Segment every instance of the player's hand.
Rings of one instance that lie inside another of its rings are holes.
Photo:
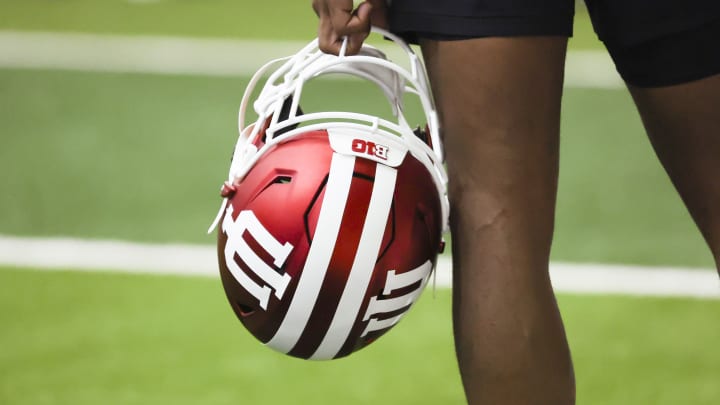
[[[312,6],[319,18],[318,36],[319,40],[319,48],[324,52],[337,55],[341,48],[344,36],[348,36],[348,42],[345,55],[353,55],[358,53],[364,41],[369,34],[371,25],[387,28],[387,20],[385,0],[365,0],[353,9],[353,0],[313,0]]]

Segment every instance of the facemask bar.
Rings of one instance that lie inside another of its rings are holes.
[[[245,149],[243,143],[254,144],[258,135],[269,117],[271,123],[265,132],[265,143],[271,143],[276,132],[288,126],[295,117],[304,82],[318,76],[330,73],[345,73],[372,81],[380,87],[388,99],[400,124],[409,128],[402,112],[402,94],[407,93],[414,94],[418,97],[425,113],[435,161],[443,162],[442,145],[440,141],[438,119],[423,66],[417,56],[405,42],[387,31],[373,27],[373,32],[380,34],[394,41],[400,48],[404,50],[410,61],[410,71],[386,60],[379,50],[365,45],[359,55],[349,56],[342,55],[336,56],[324,54],[317,47],[317,40],[310,43],[294,56],[272,61],[261,68],[253,77],[247,88],[241,104],[238,120],[240,136],[236,152],[241,152]],[[245,113],[251,94],[260,78],[276,64],[282,61],[286,62],[270,75],[253,106],[259,119],[248,133],[245,124]],[[292,94],[292,103],[289,118],[278,123],[283,103]],[[243,170],[232,170],[230,181]],[[407,142],[413,138],[408,134],[404,134]],[[238,153],[238,157],[242,157],[245,153]],[[235,159],[234,163],[241,163]]]
[[[263,65],[251,79],[242,98],[238,118],[240,136],[236,145],[228,177],[230,183],[244,175],[271,146],[311,129],[326,129],[332,127],[356,127],[363,130],[404,139],[409,148],[409,152],[428,168],[440,193],[443,207],[443,218],[447,218],[446,186],[447,179],[443,165],[442,145],[439,135],[438,119],[424,68],[418,57],[402,39],[384,30],[374,27],[372,31],[389,39],[405,51],[410,63],[409,71],[386,59],[382,52],[368,45],[364,45],[359,55],[345,56],[345,41],[339,56],[324,54],[319,50],[317,38],[293,56],[274,60]],[[373,82],[380,87],[390,103],[398,122],[394,123],[371,115],[343,112],[326,112],[297,115],[299,101],[302,95],[303,84],[310,79],[329,73],[342,73],[360,77]],[[413,132],[402,114],[404,93],[415,94],[419,99],[426,117],[432,147],[421,141]],[[281,62],[281,66],[271,73],[253,106],[258,118],[254,125],[246,127],[245,113],[255,87],[264,75]],[[288,117],[280,121],[279,117],[284,103],[291,95],[292,101]],[[210,231],[214,228],[223,212],[227,200],[226,198]],[[291,125],[307,124],[295,130],[282,132]],[[258,151],[258,137],[265,135],[264,144]],[[269,117],[270,123],[266,130],[262,133]],[[314,120],[321,124],[310,124]]]

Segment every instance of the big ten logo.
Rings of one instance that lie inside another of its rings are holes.
[[[389,148],[386,146],[377,144],[373,142],[360,139],[353,139],[352,144],[352,151],[358,153],[364,154],[376,157],[387,161]]]
[[[365,314],[363,320],[369,322],[361,335],[364,336],[373,331],[377,331],[389,328],[396,324],[404,315],[413,303],[416,302],[428,281],[432,268],[432,263],[428,260],[420,266],[412,270],[403,273],[397,274],[395,270],[388,271],[384,289],[381,295],[371,297]],[[381,298],[390,296],[393,292],[413,285],[418,284],[417,288],[401,296],[390,298]],[[400,314],[386,319],[377,319],[376,316],[394,312],[403,310]]]
[[[228,236],[224,249],[224,257],[226,265],[233,276],[244,289],[257,298],[262,309],[267,310],[268,303],[273,290],[276,297],[281,299],[291,279],[290,274],[279,272],[294,247],[289,242],[281,243],[267,230],[252,211],[246,210],[241,211],[233,221],[233,205],[229,204],[222,223],[222,231]],[[246,231],[273,259],[273,267],[262,259],[251,247],[247,242],[244,235]],[[254,272],[265,284],[260,285],[247,275],[235,260],[236,253],[250,271]]]

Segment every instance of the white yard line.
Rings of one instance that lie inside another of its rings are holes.
[[[30,69],[62,69],[86,71],[232,76],[252,74],[263,62],[276,57],[292,54],[303,46],[304,42],[208,39],[168,37],[119,36],[61,33],[0,31],[0,67]],[[216,256],[214,247],[199,245],[158,245],[113,241],[99,241],[59,238],[46,239],[0,236],[0,264],[48,269],[111,270],[117,271],[209,275],[216,275]],[[631,266],[553,263],[550,276],[557,291],[580,293],[619,294],[720,298],[720,283],[715,271]],[[611,61],[605,52],[576,51],[569,53],[566,66],[566,86],[573,87],[604,88],[622,88],[622,82],[616,74]],[[439,259],[437,281],[439,286],[449,286],[451,282],[451,262],[446,256]],[[390,49],[389,58],[400,58]]]
[[[172,244],[149,244],[104,240],[90,240],[63,238],[37,238],[6,236],[0,235],[0,265],[37,268],[51,270],[117,271],[125,272],[217,276],[217,260],[215,247],[206,245]],[[590,264],[551,263],[551,277],[555,289],[560,292],[588,294],[621,294],[626,295],[691,297],[711,299],[720,299],[720,280],[715,271],[708,269],[692,269]],[[438,261],[437,287],[449,287],[451,283],[451,260],[444,255]]]
[[[49,69],[128,73],[184,74],[197,75],[222,76],[250,75],[261,65],[270,59],[293,54],[306,43],[301,41],[206,39],[153,36],[129,36],[44,32],[0,31],[0,68]],[[624,86],[616,72],[608,55],[603,51],[572,51],[567,56],[565,82],[568,87],[602,88],[613,89]],[[392,60],[401,61],[403,57],[393,47],[381,43],[380,48],[384,49]]]

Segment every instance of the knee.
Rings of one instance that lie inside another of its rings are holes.
[[[450,222],[453,233],[467,237],[468,232],[472,232],[473,237],[491,236],[495,239],[508,237],[534,244],[549,245],[554,229],[554,198],[551,190],[547,190],[546,198],[540,198],[521,183],[514,182],[510,179],[498,179],[491,183],[480,184],[468,176],[451,179],[449,190],[450,208]]]

